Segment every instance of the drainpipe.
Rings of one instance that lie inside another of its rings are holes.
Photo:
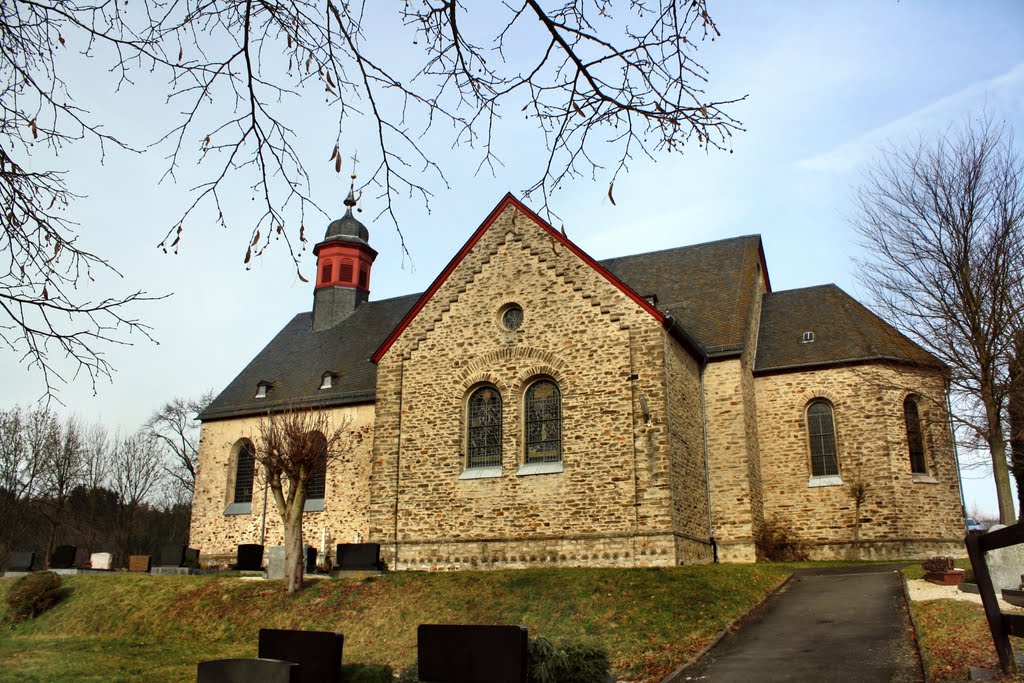
[[[266,517],[267,503],[268,483],[265,476],[265,480],[263,490],[263,506],[261,518],[260,546],[265,544]]]
[[[952,444],[957,477],[957,481],[961,504],[962,517],[966,520],[967,514],[962,482],[960,472],[960,467],[957,444],[953,422],[951,403],[949,391],[948,381],[946,384],[947,414]],[[964,521],[964,533],[966,533],[966,521]]]

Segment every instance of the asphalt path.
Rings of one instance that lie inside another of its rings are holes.
[[[754,682],[809,681],[891,681],[903,683],[923,681],[919,655],[914,641],[901,578],[896,565],[871,565],[800,571],[749,620],[741,628],[725,637],[694,665],[672,677],[674,681]]]

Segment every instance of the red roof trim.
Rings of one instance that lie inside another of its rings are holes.
[[[665,320],[665,315],[641,296],[635,292],[572,242],[508,192],[485,219],[465,244],[452,259],[382,344],[371,357],[372,362],[378,363],[422,309],[480,239],[501,213],[510,205],[523,213],[551,236],[601,275],[661,323]]]

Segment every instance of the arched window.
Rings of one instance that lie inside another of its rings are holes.
[[[525,463],[561,462],[561,425],[560,392],[556,383],[552,380],[544,379],[531,384],[526,391],[524,399],[525,429]]]
[[[809,405],[806,412],[807,426],[810,445],[812,476],[835,476],[839,474],[836,450],[835,433],[832,406],[825,401],[817,400]]]
[[[255,450],[251,441],[244,439],[240,444],[237,455],[234,488],[233,503],[251,503],[253,495],[253,486],[255,467]]]
[[[307,501],[324,499],[326,486],[327,442],[326,437],[319,432],[310,432],[309,436],[313,443],[312,451],[318,453],[314,471],[312,477],[308,480],[306,488],[306,497]]]
[[[477,389],[470,395],[467,405],[467,468],[492,467],[501,466],[501,445],[502,401],[500,393],[494,386],[484,386]]]
[[[923,436],[919,410],[916,401],[908,395],[903,404],[911,471],[915,474],[928,474],[926,463]]]

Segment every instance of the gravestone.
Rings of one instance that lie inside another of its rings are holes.
[[[201,662],[198,666],[198,683],[252,683],[256,681],[263,683],[300,683],[300,667],[296,662],[271,659],[224,659]]]
[[[150,572],[151,556],[147,555],[133,555],[129,557],[128,568],[130,572]]]
[[[199,564],[200,550],[195,548],[186,548],[184,555],[184,561],[182,565],[193,568],[198,568]]]
[[[317,550],[312,546],[306,546],[305,572],[309,574],[313,574],[317,572]]]
[[[71,545],[59,545],[54,551],[50,561],[50,568],[57,569],[71,569],[74,565],[75,559],[77,552],[77,546]]]
[[[180,567],[184,565],[185,555],[185,546],[180,544],[166,544],[161,546],[157,557],[156,566],[165,567]]]
[[[418,676],[420,680],[441,683],[474,683],[480,681],[491,683],[526,683],[528,664],[528,633],[526,627],[495,625],[432,625],[422,624],[418,626],[417,651]]]
[[[258,657],[285,660],[300,664],[299,680],[303,683],[339,683],[340,680],[344,635],[336,632],[268,629],[260,629],[258,640]]]
[[[97,570],[108,570],[112,569],[112,553],[106,552],[101,552],[99,553],[92,553],[90,557],[90,568]]]
[[[267,554],[267,578],[270,580],[280,580],[285,578],[285,550],[284,546],[278,545],[268,547]]]
[[[260,544],[239,544],[237,551],[237,561],[234,568],[238,570],[249,571],[261,571],[263,558],[264,546]]]
[[[16,551],[9,554],[6,566],[6,571],[15,572],[31,572],[35,557],[35,553],[30,551]]]
[[[380,554],[380,545],[376,543],[362,543],[358,544],[337,544],[336,551],[337,568],[343,570],[377,570],[381,569]]]
[[[1024,572],[1024,544],[987,551],[986,560],[994,587],[998,597],[1000,589],[1019,590],[1021,585],[1021,576]],[[1005,526],[997,524],[991,527],[990,531],[994,531]]]

